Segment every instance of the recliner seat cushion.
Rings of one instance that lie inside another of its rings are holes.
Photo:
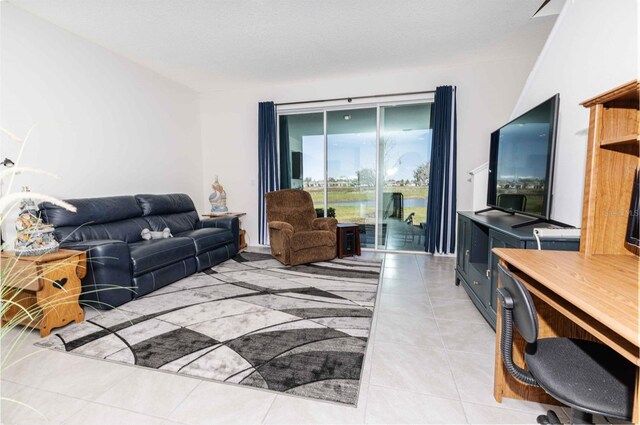
[[[195,245],[196,255],[198,255],[211,250],[228,243],[233,242],[233,235],[231,231],[227,229],[217,228],[201,228],[203,229],[192,230],[181,233],[175,236],[190,238]]]
[[[190,257],[195,256],[195,246],[192,239],[184,237],[173,237],[175,238],[151,240],[134,243],[129,244],[132,268],[134,276],[138,276]]]
[[[316,231],[302,231],[294,233],[291,238],[291,249],[295,251],[324,246],[331,246],[335,247],[336,243],[336,234],[332,232],[315,230]]]

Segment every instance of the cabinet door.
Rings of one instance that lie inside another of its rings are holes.
[[[496,290],[498,285],[498,257],[490,251],[490,278],[491,282],[490,303],[490,308],[494,318],[496,314],[497,304]],[[489,249],[498,248],[524,248],[521,242],[505,235],[492,231],[490,234],[490,243]]]
[[[486,272],[488,265],[485,265],[484,272],[474,267],[470,267],[468,277],[468,286],[475,294],[487,311],[490,305],[491,287],[491,283],[487,276]]]
[[[470,228],[470,221],[466,217],[458,216],[458,228],[457,243],[456,256],[457,260],[456,265],[458,272],[466,277],[468,273],[469,250],[471,241]]]

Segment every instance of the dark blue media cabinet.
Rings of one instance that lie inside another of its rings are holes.
[[[456,285],[462,285],[480,312],[491,326],[495,329],[496,323],[496,292],[498,276],[497,268],[498,258],[490,251],[494,248],[506,248],[537,249],[537,243],[533,233],[533,228],[545,226],[540,224],[517,228],[510,226],[532,220],[529,216],[513,215],[499,211],[490,211],[480,214],[474,214],[474,212],[458,212],[458,222],[456,272]],[[541,249],[550,250],[579,251],[579,239],[545,239],[541,241]]]

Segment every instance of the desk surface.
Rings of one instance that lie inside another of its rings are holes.
[[[640,261],[638,257],[631,255],[596,255],[586,256],[578,252],[525,250],[500,248],[493,250],[497,255],[514,267],[525,273],[589,315],[602,323],[636,346],[640,346],[639,325],[639,293]]]
[[[3,259],[13,259],[26,262],[31,262],[37,264],[44,264],[50,262],[65,260],[73,256],[80,254],[84,254],[83,251],[64,249],[60,249],[56,251],[51,253],[32,256],[22,255],[16,255],[14,251],[2,252],[0,255]]]

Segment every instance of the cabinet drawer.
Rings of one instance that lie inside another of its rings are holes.
[[[544,250],[574,251],[579,251],[579,240],[573,240],[569,241],[565,240],[541,240],[541,248]],[[526,241],[526,249],[538,249],[536,241]]]
[[[469,268],[467,283],[472,290],[477,296],[486,308],[490,305],[490,300],[491,282],[486,275],[482,273],[473,267]]]
[[[3,259],[4,263],[3,266],[7,271],[6,276],[2,277],[4,286],[23,289],[36,292],[42,290],[42,280],[39,278],[47,271],[31,261],[22,261],[13,259]]]
[[[525,248],[525,243],[519,239],[510,236],[500,232],[490,229],[489,235],[491,239],[496,239],[503,243],[499,247],[520,248]],[[495,243],[496,246],[491,247],[498,247]]]

